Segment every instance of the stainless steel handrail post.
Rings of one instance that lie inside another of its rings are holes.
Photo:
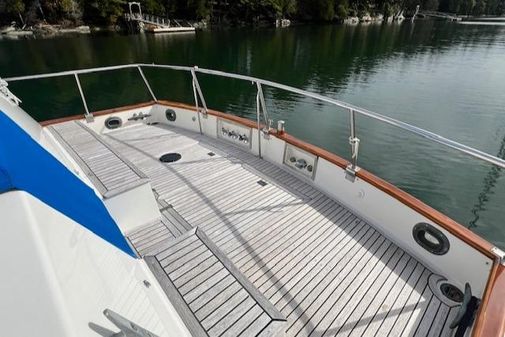
[[[78,88],[82,101],[85,111],[85,118],[88,123],[91,122],[93,122],[94,118],[92,114],[90,113],[81,85],[79,78],[77,73],[74,73],[74,77],[76,81]]]
[[[267,129],[268,132],[270,130],[268,130],[270,123],[268,112],[266,106],[265,100],[262,88],[262,85],[258,82],[256,81],[257,90],[258,92],[259,98],[261,105],[263,116],[264,122]]]
[[[261,129],[260,112],[260,106],[261,102],[260,97],[260,93],[259,88],[256,95],[256,117],[257,121],[258,145],[258,157],[261,158],[262,158],[261,135],[262,131]]]
[[[262,133],[265,137],[269,137],[270,126],[270,122],[263,93],[261,84],[257,81],[255,82],[257,90],[256,100],[256,104],[257,112],[256,110],[257,118],[258,142],[258,154],[260,158],[262,158],[261,143],[261,137]],[[263,116],[265,126],[262,129],[261,124],[261,116]]]
[[[204,97],[196,75],[196,71],[198,71],[198,67],[196,66],[191,69],[191,72],[194,84],[199,97],[202,104],[204,110],[204,114],[207,115],[208,110],[205,99]]]
[[[193,75],[192,82],[192,87],[194,95],[195,106],[198,120],[200,134],[204,135],[203,134],[203,132],[202,127],[200,114],[201,114],[200,110],[199,105],[197,90],[195,79],[195,78]]]
[[[150,85],[141,68],[141,66],[137,66],[137,68],[150,94],[154,101],[158,101],[157,100],[156,96],[155,96],[153,91],[150,86]]]
[[[346,178],[354,183],[355,180],[356,173],[358,170],[357,163],[360,139],[356,135],[356,124],[355,113],[354,109],[349,109],[350,125],[350,132],[349,143],[351,146],[351,163],[347,166],[346,171]]]

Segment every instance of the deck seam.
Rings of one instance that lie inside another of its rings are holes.
[[[248,293],[257,303],[269,315],[271,319],[276,320],[286,320],[275,307],[267,300],[264,297],[251,283],[240,271],[222,252],[207,236],[203,231],[197,229],[196,234],[202,241],[213,253],[221,262],[230,273],[242,286]]]

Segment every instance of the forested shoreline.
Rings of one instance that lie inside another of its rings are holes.
[[[413,13],[418,4],[422,10],[436,10],[463,15],[503,15],[505,11],[505,0],[136,0],[141,3],[143,12],[174,18],[203,21],[213,24],[233,25],[256,24],[263,22],[272,22],[277,19],[284,18],[302,22],[324,22],[341,21],[349,17],[377,16],[387,18],[403,13],[408,15]],[[84,24],[108,26],[120,25],[124,14],[128,9],[127,1],[123,0],[0,0],[0,24],[7,24],[15,21],[18,26],[35,25],[40,23],[59,24],[66,26],[74,26]]]

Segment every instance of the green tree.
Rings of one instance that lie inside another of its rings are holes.
[[[95,0],[90,2],[86,2],[88,5],[88,16],[94,17],[98,16],[99,20],[96,21],[101,21],[108,24],[116,24],[123,13],[126,5],[126,1],[122,0]]]
[[[486,3],[485,15],[502,15],[504,14],[505,4],[505,0],[488,0]]]
[[[475,15],[484,15],[486,12],[486,8],[487,2],[484,0],[477,0],[474,7],[473,6],[472,14]]]
[[[159,15],[163,15],[165,12],[165,6],[164,6],[162,1],[156,0],[142,0],[141,3],[142,8],[146,13],[150,13]]]
[[[335,0],[318,0],[318,18],[325,21],[333,20],[335,17]]]
[[[188,0],[188,8],[193,14],[194,12],[194,17],[198,19],[206,19],[209,17],[210,13],[210,6],[209,1],[205,0]]]
[[[344,19],[350,15],[349,1],[347,0],[340,0],[337,4],[336,11],[335,13],[338,18],[343,19]]]
[[[276,14],[276,16],[280,18],[284,18],[293,14],[296,13],[297,9],[297,4],[296,0],[270,0],[270,4],[274,10]]]
[[[472,11],[475,5],[476,5],[476,1],[474,0],[462,0],[461,3],[459,10],[457,13],[462,14],[468,15],[473,12]]]
[[[5,3],[5,11],[8,15],[13,16],[18,16],[20,20],[22,25],[26,24],[25,23],[22,14],[24,13],[25,9],[25,5],[23,1],[21,0],[6,0]]]
[[[207,19],[241,24],[245,22],[273,22],[275,18],[282,18],[287,17],[298,20],[331,21],[338,19],[343,19],[350,15],[362,15],[366,13],[374,14],[383,13],[386,17],[403,10],[412,12],[418,4],[424,9],[463,14],[486,15],[502,15],[505,10],[505,0],[136,0],[141,2],[143,12],[156,15],[167,15],[172,18]],[[70,20],[76,23],[82,20],[87,23],[112,24],[117,24],[127,7],[127,0],[0,0],[0,22],[7,23],[14,19],[19,19],[23,25],[25,20],[32,24],[46,19],[51,23],[60,23]]]
[[[44,19],[48,18],[47,19],[52,22],[58,21],[62,19],[71,19],[75,22],[80,20],[82,16],[81,4],[74,0],[42,0],[38,2],[41,8],[42,8],[45,15]]]
[[[421,4],[421,8],[424,10],[431,10],[435,11],[439,9],[439,1],[437,0],[423,0]]]

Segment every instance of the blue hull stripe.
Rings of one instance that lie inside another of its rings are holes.
[[[22,190],[30,194],[49,206],[70,218],[131,256],[135,255],[113,219],[100,199],[96,196],[95,192],[77,177],[7,116],[0,110],[0,193],[12,190]],[[43,226],[57,226],[57,224],[45,224],[44,219],[40,219]]]

